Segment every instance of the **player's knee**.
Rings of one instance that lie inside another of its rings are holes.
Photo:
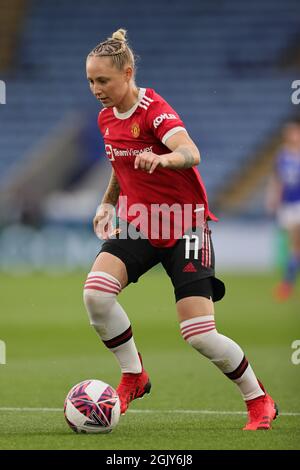
[[[102,272],[93,273],[92,271],[89,275],[85,284],[83,296],[85,306],[87,310],[91,324],[97,323],[108,315],[116,302],[116,298],[121,289],[119,282],[112,276]]]
[[[189,324],[188,322],[181,323],[181,333],[184,340],[194,348],[204,355],[210,357],[215,349],[215,345],[219,342],[219,337],[221,336],[217,331],[213,322],[209,325],[202,324],[197,322]]]
[[[192,336],[186,340],[187,343],[207,357],[211,356],[215,348],[215,342],[218,338],[218,333],[215,329],[214,331],[204,334],[200,334]]]
[[[110,310],[113,305],[116,301],[116,294],[107,294],[103,292],[98,293],[93,290],[88,289],[84,289],[84,293],[83,296],[85,305],[90,317],[95,316],[102,316],[107,314]]]

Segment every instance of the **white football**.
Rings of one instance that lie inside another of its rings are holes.
[[[99,380],[86,380],[74,386],[69,392],[65,400],[64,409],[65,418],[68,424],[74,432],[81,433],[109,433],[118,423],[120,415],[120,402],[118,394],[110,385]]]

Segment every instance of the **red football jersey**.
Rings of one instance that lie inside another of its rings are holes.
[[[150,151],[158,155],[166,154],[171,152],[165,144],[167,139],[179,131],[186,131],[184,124],[174,109],[159,95],[152,89],[140,88],[138,101],[128,112],[120,113],[114,108],[105,108],[99,113],[98,124],[104,140],[106,153],[113,167],[120,187],[119,208],[119,217],[132,223],[139,228],[154,246],[169,247],[173,245],[179,237],[175,235],[174,220],[174,214],[170,214],[171,226],[170,234],[162,237],[161,226],[158,231],[151,226],[151,214],[155,212],[157,221],[157,207],[166,208],[161,210],[162,214],[167,207],[184,210],[188,207],[192,207],[192,220],[184,225],[180,235],[187,229],[196,226],[196,214],[200,205],[204,213],[204,219],[218,220],[209,210],[206,191],[200,175],[197,168],[179,169],[170,169],[158,167],[150,174],[140,169],[134,170],[134,162],[137,155],[144,151]],[[144,211],[139,209],[141,205],[148,212],[146,217]],[[158,215],[163,219],[164,215]]]

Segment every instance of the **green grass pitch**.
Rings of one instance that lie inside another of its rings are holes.
[[[0,366],[0,449],[177,449],[181,450],[204,449],[300,449],[300,366],[292,363],[292,342],[300,337],[300,290],[288,303],[276,304],[272,299],[271,293],[276,275],[223,275],[227,288],[225,300],[216,304],[217,329],[236,340],[244,349],[256,372],[278,403],[282,415],[275,421],[272,432],[241,432],[246,419],[244,406],[237,388],[212,365],[183,341],[179,333],[172,288],[169,280],[163,272],[156,268],[141,278],[138,284],[129,286],[120,296],[120,301],[128,313],[133,325],[136,342],[152,381],[152,393],[142,400],[133,402],[127,414],[121,418],[118,427],[109,435],[76,435],[66,425],[62,410],[65,395],[74,384],[88,378],[97,378],[116,386],[119,379],[119,370],[113,355],[104,347],[88,323],[82,300],[82,288],[86,273],[52,276],[43,274],[21,277],[0,275],[1,314],[0,339],[6,342],[8,364]]]

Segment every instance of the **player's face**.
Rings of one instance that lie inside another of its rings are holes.
[[[129,82],[131,77],[130,66],[128,74],[128,67],[123,71],[118,70],[115,66],[113,66],[109,57],[88,57],[86,65],[87,76],[90,86],[90,88],[96,99],[100,101],[104,107],[118,106],[124,98],[128,90]]]
[[[284,130],[284,139],[287,144],[295,147],[300,148],[300,126],[297,124],[293,124],[293,123],[287,125]]]

